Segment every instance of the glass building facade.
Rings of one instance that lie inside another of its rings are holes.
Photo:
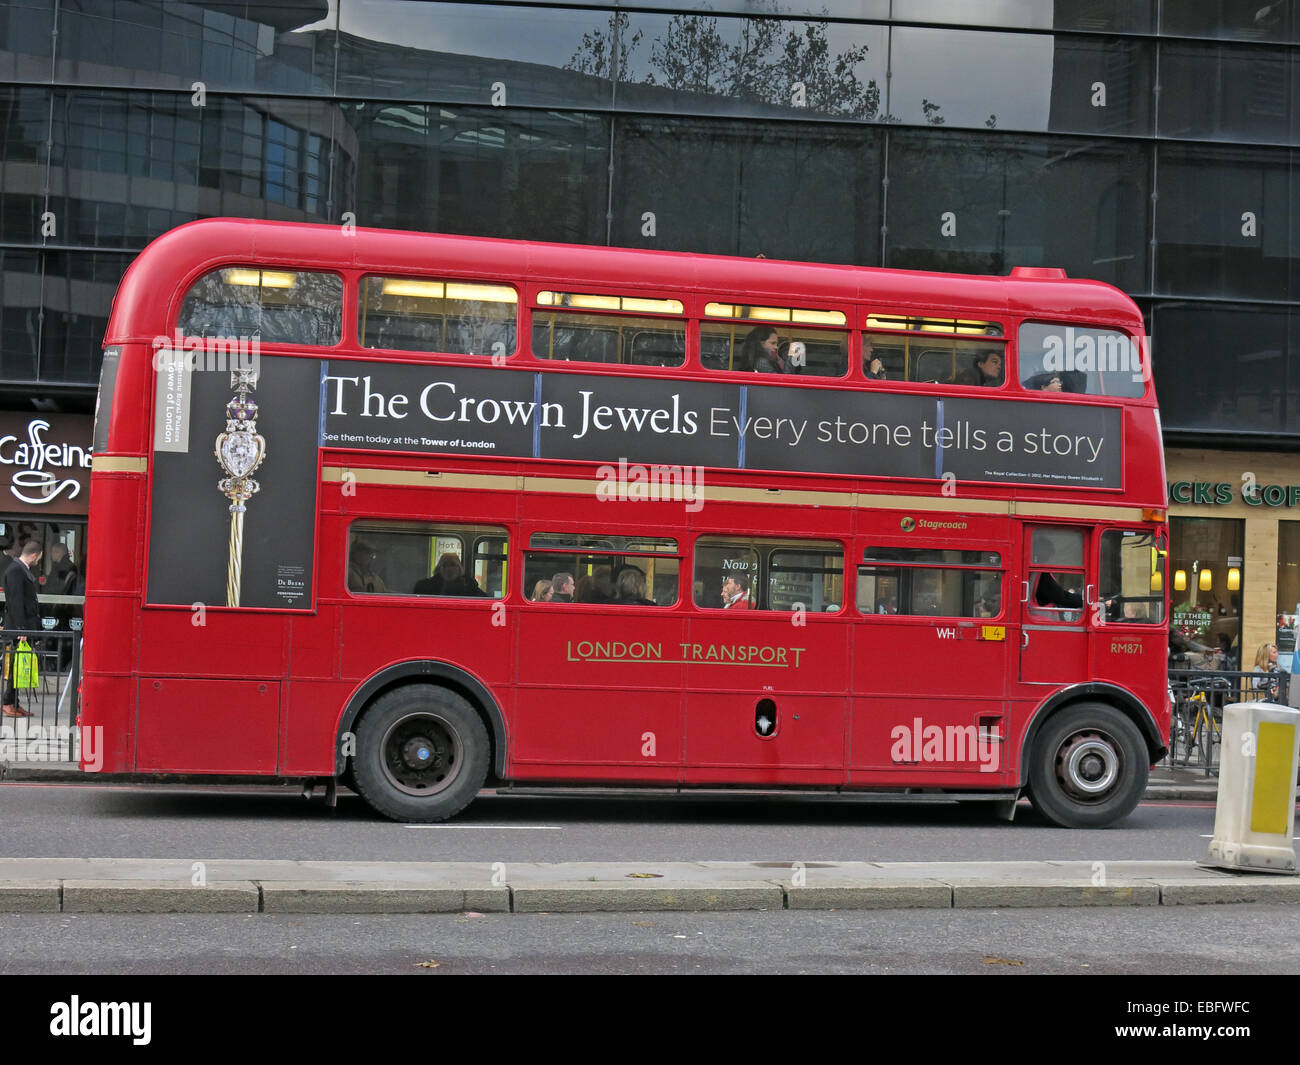
[[[127,263],[152,237],[189,219],[217,215],[338,222],[351,215],[359,225],[979,273],[1046,264],[1124,288],[1148,315],[1165,426],[1172,442],[1289,448],[1300,442],[1300,176],[1300,4],[1254,0],[750,0],[639,0],[635,5],[423,2],[416,0],[8,0],[0,4],[0,386],[5,407],[89,409],[111,294]]]
[[[1300,4],[1286,0],[642,0],[633,2],[483,3],[405,0],[0,0],[0,409],[90,411],[114,286],[132,257],[154,236],[195,217],[229,215],[920,269],[1004,274],[1013,266],[1056,266],[1121,287],[1145,310],[1158,389],[1169,446],[1237,451],[1247,471],[1252,449],[1286,459],[1300,448]]]

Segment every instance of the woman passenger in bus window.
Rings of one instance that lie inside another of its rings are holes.
[[[771,373],[785,373],[790,372],[785,358],[780,354],[777,330],[773,326],[761,325],[753,328],[743,342],[739,369]]]
[[[618,574],[617,583],[618,594],[617,602],[621,604],[646,605],[658,605],[655,601],[646,597],[647,584],[644,572],[638,567],[629,565],[621,569]]]
[[[553,586],[552,581],[546,580],[539,580],[535,584],[531,598],[531,601],[538,602],[548,602],[552,600],[553,592]]]

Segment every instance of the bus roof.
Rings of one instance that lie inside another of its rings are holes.
[[[1140,331],[1141,313],[1128,296],[1104,282],[1064,278],[1063,273],[1040,268],[1018,269],[1011,277],[980,276],[598,246],[562,244],[259,220],[218,218],[189,222],[153,240],[130,265],[120,286],[105,334],[105,345],[166,333],[175,301],[197,277],[214,268],[242,262],[309,269],[399,272],[563,284],[603,285],[662,294],[701,292],[786,301],[878,302],[889,310],[1045,317],[1081,322],[1125,324]]]

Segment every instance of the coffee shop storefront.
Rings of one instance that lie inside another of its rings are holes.
[[[34,538],[44,550],[39,569],[44,591],[52,573],[57,573],[61,582],[81,588],[80,579],[84,574],[93,419],[89,415],[40,414],[0,411],[0,551]],[[76,581],[68,581],[68,561],[76,568]]]
[[[1193,642],[1230,654],[1233,668],[1252,669],[1260,644],[1277,643],[1281,668],[1287,668],[1295,642],[1296,615],[1300,608],[1300,459],[1290,454],[1169,448],[1165,453],[1170,496],[1170,541],[1169,578],[1172,627]]]

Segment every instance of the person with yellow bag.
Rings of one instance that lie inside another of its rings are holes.
[[[29,540],[22,547],[18,556],[3,573],[3,588],[5,596],[4,625],[6,646],[2,715],[8,718],[32,717],[32,712],[17,704],[15,686],[31,687],[35,672],[35,656],[25,638],[16,636],[21,631],[41,631],[37,576],[34,571],[42,555],[41,545],[36,540]]]

